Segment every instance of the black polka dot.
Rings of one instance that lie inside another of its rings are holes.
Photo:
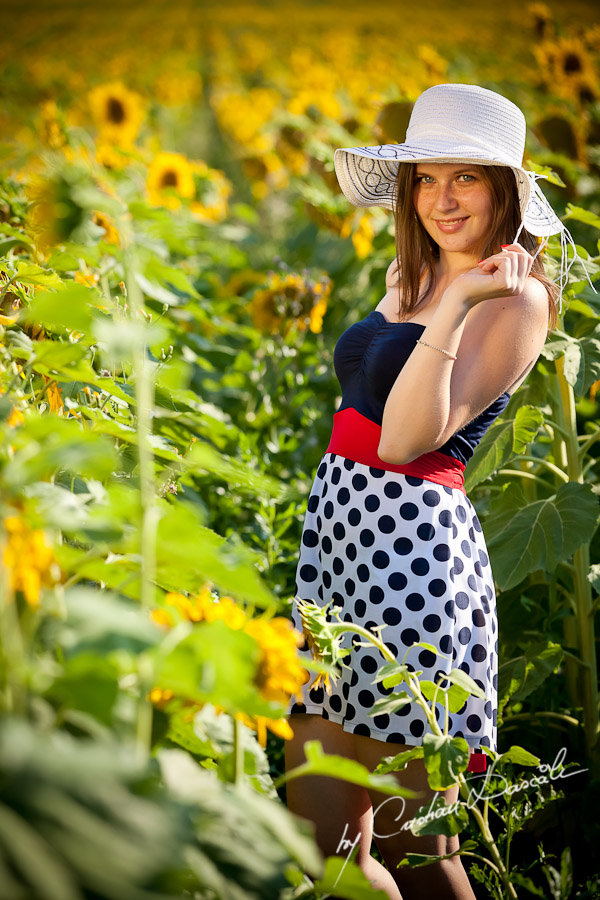
[[[318,572],[315,566],[308,564],[301,566],[300,572],[300,576],[303,581],[311,583],[315,581],[318,576]]]
[[[406,555],[410,554],[413,548],[413,543],[407,538],[398,538],[394,543],[394,551],[400,555]]]
[[[333,532],[335,539],[341,541],[346,537],[346,530],[343,524],[339,521],[334,524],[333,528]]]
[[[423,501],[427,506],[432,507],[439,505],[441,499],[439,493],[435,490],[426,490],[423,495]]]
[[[395,521],[393,517],[388,515],[383,515],[378,520],[378,528],[382,533],[387,534],[391,534],[394,532],[396,525]]]
[[[402,489],[399,483],[393,482],[388,482],[384,487],[384,493],[386,497],[393,500],[397,499],[402,493]]]
[[[416,575],[425,575],[429,573],[430,566],[426,558],[418,557],[411,562],[411,568],[412,572]]]
[[[375,536],[373,532],[369,529],[363,529],[360,533],[360,543],[365,547],[369,547],[373,545],[375,541]]]
[[[431,650],[423,649],[419,654],[419,663],[421,667],[425,669],[430,668],[434,666],[436,661],[436,656]]]
[[[433,549],[433,555],[436,560],[442,562],[448,561],[451,555],[449,546],[446,544],[437,544]]]
[[[394,572],[388,576],[388,584],[392,590],[397,591],[403,590],[406,586],[408,582],[406,575],[402,572]]]
[[[383,616],[383,620],[387,625],[392,626],[398,625],[402,619],[402,615],[400,610],[393,607],[389,607],[384,610]]]
[[[414,520],[418,515],[418,507],[414,503],[410,502],[406,502],[400,505],[400,514],[402,518],[408,521]]]
[[[381,502],[378,496],[374,494],[369,494],[365,499],[365,508],[370,512],[375,512],[380,508]]]
[[[484,646],[480,644],[474,644],[471,649],[471,656],[475,662],[483,662],[487,656],[487,652]]]
[[[482,727],[482,722],[480,717],[476,714],[472,714],[467,717],[466,723],[468,728],[471,732],[478,732]]]
[[[435,535],[435,530],[430,523],[421,523],[417,528],[417,533],[420,539],[424,541],[429,541],[433,539]]]
[[[319,537],[316,531],[309,528],[306,528],[303,533],[302,538],[302,543],[306,546],[311,548],[317,546]]]
[[[406,601],[406,607],[410,610],[414,612],[419,612],[424,608],[425,604],[425,599],[421,594],[417,593],[412,593],[407,596]]]
[[[377,550],[373,555],[372,560],[375,567],[379,569],[383,569],[389,566],[390,560],[389,556],[385,551],[381,550]]]
[[[420,636],[418,632],[413,628],[405,628],[401,633],[401,639],[405,646],[409,647],[416,643],[420,641]]]
[[[458,634],[458,638],[461,644],[466,645],[469,641],[471,636],[471,632],[468,627],[464,627],[460,629]]]
[[[359,510],[353,507],[348,513],[348,521],[351,526],[355,527],[360,523],[361,519],[361,514]]]
[[[424,726],[423,722],[417,719],[410,722],[409,729],[411,734],[416,737],[421,737],[424,732]]]
[[[357,491],[361,491],[365,489],[369,483],[366,477],[361,473],[357,473],[353,475],[351,483],[353,488]]]
[[[434,597],[441,597],[445,592],[447,587],[445,582],[441,579],[434,579],[429,582],[428,588],[430,593]]]
[[[434,633],[440,630],[441,625],[441,621],[440,617],[436,614],[428,614],[423,620],[423,625],[426,631],[430,633]]]
[[[468,608],[470,602],[469,597],[466,593],[462,592],[458,592],[455,596],[455,602],[458,608],[463,610]]]

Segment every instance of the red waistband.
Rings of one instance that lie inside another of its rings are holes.
[[[393,464],[383,461],[377,454],[381,433],[381,426],[364,416],[353,408],[349,407],[334,413],[332,435],[325,453],[334,453],[369,466],[414,476],[466,492],[464,488],[464,476],[465,464],[453,457],[438,451],[432,451],[424,454],[405,464]]]

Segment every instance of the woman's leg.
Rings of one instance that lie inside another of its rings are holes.
[[[373,809],[372,830],[377,846],[405,900],[418,900],[425,897],[434,897],[438,900],[475,900],[475,896],[460,858],[456,857],[417,868],[404,866],[397,868],[399,862],[409,852],[437,855],[444,855],[456,851],[460,845],[458,835],[450,838],[442,836],[414,836],[410,830],[401,830],[401,826],[414,816],[421,806],[428,807],[435,795],[442,795],[448,805],[455,802],[458,797],[458,786],[442,791],[432,791],[428,783],[423,759],[410,760],[406,769],[394,774],[401,786],[420,792],[421,796],[417,798],[392,798],[380,792],[368,791]],[[385,742],[360,735],[352,735],[358,761],[373,771],[383,757],[393,755],[409,747]]]
[[[359,846],[355,861],[373,886],[386,892],[390,900],[403,900],[394,878],[387,869],[371,856],[373,812],[369,795],[366,789],[332,777],[324,776],[304,776],[286,783],[288,809],[293,813],[312,822],[315,827],[315,840],[324,857],[338,855],[348,859],[355,845]],[[307,740],[320,739],[325,753],[339,755],[355,759],[353,736],[343,730],[342,726],[315,714],[289,714],[288,720],[295,736],[285,742],[285,772],[305,763],[304,745]]]

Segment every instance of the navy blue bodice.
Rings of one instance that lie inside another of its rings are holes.
[[[342,390],[342,400],[336,412],[350,407],[381,426],[386,401],[398,375],[426,326],[419,323],[410,322],[390,323],[380,311],[374,309],[367,317],[346,329],[339,338],[335,346],[333,358],[335,371]],[[506,391],[473,420],[453,435],[437,450],[466,464],[489,427],[507,406],[511,395]]]

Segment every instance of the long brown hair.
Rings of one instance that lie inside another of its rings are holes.
[[[398,273],[397,287],[402,282],[402,295],[398,314],[400,319],[408,318],[415,308],[421,296],[426,296],[434,288],[436,280],[435,262],[439,257],[439,248],[420,222],[414,206],[413,195],[417,163],[406,163],[399,164],[394,207],[396,247]],[[516,180],[512,169],[504,166],[477,166],[482,179],[490,189],[493,209],[492,223],[486,243],[482,248],[482,259],[499,252],[502,244],[512,242],[521,222],[521,215]],[[540,253],[534,260],[530,274],[543,284],[548,294],[549,312],[548,332],[554,329],[557,323],[556,299],[560,288],[546,276]],[[517,241],[533,256],[538,248],[538,239],[523,227]],[[426,286],[421,290],[422,274],[427,274]]]

